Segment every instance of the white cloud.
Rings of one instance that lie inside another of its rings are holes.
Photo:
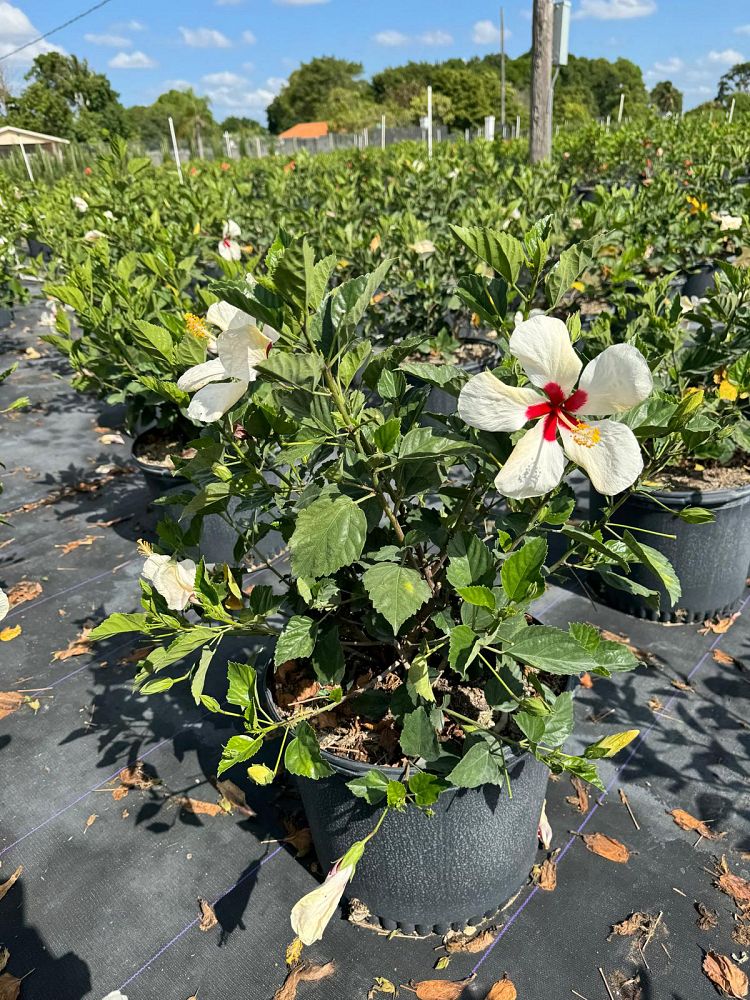
[[[735,27],[734,32],[737,34],[746,35],[750,35],[750,24],[746,24]]]
[[[328,3],[330,0],[274,0],[274,2],[280,5],[293,6],[308,6]]]
[[[493,21],[488,19],[478,21],[474,24],[472,32],[472,41],[478,45],[490,45],[499,46],[501,42],[500,29]],[[511,31],[506,27],[504,33],[506,42],[511,36]]]
[[[129,21],[119,22],[113,25],[112,26],[112,30],[121,32],[128,31],[142,31],[146,30],[146,26],[144,23],[137,20],[127,20]]]
[[[426,45],[440,46],[445,45],[450,45],[453,41],[453,35],[443,30],[438,29],[425,32],[419,36],[419,41]]]
[[[381,45],[394,47],[403,45],[408,42],[408,37],[404,34],[396,30],[388,29],[379,32],[373,36],[374,41]]]
[[[580,7],[572,13],[575,19],[590,18],[601,20],[619,20],[636,18],[648,16],[656,12],[657,6],[655,0],[581,0]]]
[[[744,60],[742,53],[730,48],[721,51],[711,50],[706,57],[710,64],[730,67]]]
[[[37,37],[40,33],[21,9],[3,0],[0,4],[0,56],[6,55],[15,49]],[[39,41],[8,59],[10,66],[30,64],[37,55],[53,51],[63,52],[62,48],[44,41]]]
[[[118,48],[126,48],[133,44],[131,40],[125,36],[114,34],[105,34],[85,33],[84,40],[92,44]]]
[[[245,30],[242,34],[242,41],[247,44],[255,44],[257,40],[253,32],[249,30]]]
[[[182,41],[189,47],[202,48],[226,48],[231,47],[231,43],[225,35],[218,30],[203,27],[193,29],[180,26],[179,31],[182,37]]]
[[[147,69],[154,68],[158,63],[139,49],[131,53],[121,52],[109,60],[108,67],[115,69],[123,69],[127,70],[136,69]]]
[[[192,83],[183,79],[170,79],[163,82],[160,89],[155,93],[158,94],[170,90],[174,90],[185,91],[193,87]]]
[[[671,57],[661,62],[654,62],[654,69],[657,73],[666,74],[676,74],[681,72],[685,65],[682,59],[678,57]]]
[[[214,78],[225,77],[235,77],[235,75],[217,73],[201,79],[206,86],[206,94],[214,106],[223,110],[238,111],[251,116],[261,114],[286,83],[286,79],[269,77],[262,87],[253,88],[245,78],[237,77],[231,82],[211,82]]]

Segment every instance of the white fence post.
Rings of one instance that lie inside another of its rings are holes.
[[[622,121],[624,107],[625,95],[624,91],[620,94],[620,99],[618,113],[618,117],[617,119],[619,125]]]
[[[183,184],[184,182],[178,146],[172,117],[169,115],[168,120],[174,156],[180,183]]]
[[[24,144],[20,142],[20,147],[27,172],[29,179],[34,184],[34,178],[28,155]]]
[[[427,86],[427,132],[428,158],[432,159],[433,150],[432,125],[432,86]]]
[[[385,149],[386,145],[386,116],[383,114],[381,117],[381,149]]]
[[[733,116],[735,108],[735,99],[733,96],[728,116],[728,121],[730,125],[733,120]]]
[[[520,115],[516,115],[516,139],[520,138],[520,132],[521,126]]]

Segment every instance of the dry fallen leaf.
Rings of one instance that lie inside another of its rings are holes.
[[[152,787],[158,781],[145,773],[143,762],[137,759],[134,764],[126,766],[118,773],[118,778],[122,785],[128,788],[147,789]]]
[[[115,801],[119,801],[128,795],[129,791],[128,786],[121,785],[112,789],[112,796]]]
[[[377,996],[387,995],[396,996],[396,986],[389,980],[382,977],[376,977],[372,986],[367,995],[367,1000],[376,1000]]]
[[[211,803],[206,801],[190,798],[187,796],[179,796],[176,801],[181,808],[196,815],[205,815],[214,816],[224,814],[225,811],[219,803]]]
[[[229,805],[230,809],[237,809],[239,812],[247,817],[255,817],[257,814],[247,803],[244,791],[232,781],[228,779],[221,779],[216,782],[217,789]]]
[[[332,975],[335,970],[335,965],[332,961],[322,965],[317,965],[309,963],[303,963],[290,970],[284,983],[274,996],[274,1000],[296,1000],[298,983],[306,981],[318,981]]]
[[[718,912],[709,908],[701,902],[697,900],[695,907],[699,915],[696,923],[699,929],[706,931],[715,928],[718,924]]]
[[[587,813],[589,806],[589,801],[587,788],[584,782],[575,776],[570,780],[577,795],[566,797],[566,802],[570,804],[576,808],[579,813]]]
[[[608,940],[615,936],[623,936],[627,937],[639,932],[649,931],[648,930],[654,918],[650,914],[643,912],[633,912],[630,916],[619,922],[613,925]]]
[[[56,544],[55,547],[60,549],[64,556],[82,546],[91,546],[95,541],[104,536],[91,534],[82,538],[61,544]]]
[[[718,840],[725,836],[725,834],[717,834],[708,827],[704,821],[700,821],[684,810],[678,808],[669,811],[676,825],[685,830],[689,830],[697,832],[701,837],[711,840]]]
[[[730,629],[736,619],[740,613],[736,613],[728,617],[724,618],[714,622],[708,619],[704,621],[704,627],[698,630],[699,634],[706,634],[710,632],[718,634],[724,634]]]
[[[199,925],[199,929],[205,932],[210,930],[218,924],[218,920],[215,913],[213,906],[204,899],[199,896],[198,903],[201,915]]]
[[[663,703],[658,696],[654,696],[648,700],[648,707],[655,713],[657,713],[663,709]]]
[[[470,976],[469,978],[454,982],[443,980],[427,980],[411,984],[418,1000],[459,1000],[466,986],[473,982],[474,976]]]
[[[85,824],[84,833],[88,830],[98,818],[97,814],[91,814],[87,819]]]
[[[0,973],[4,970],[10,957],[10,953],[8,947],[0,947]]]
[[[587,689],[593,688],[594,684],[593,680],[590,675],[590,674],[586,672],[579,677],[579,684],[583,687]]]
[[[555,862],[548,858],[539,866],[534,866],[539,868],[537,877],[535,879],[540,889],[550,892],[555,890],[557,883],[557,866]]]
[[[71,640],[66,648],[53,652],[53,661],[63,661],[69,658],[89,653],[91,650],[91,645],[88,637],[92,630],[92,627],[84,627],[75,639]]]
[[[718,664],[729,666],[734,665],[736,662],[735,658],[721,650],[717,648],[712,651],[713,658]]]
[[[750,903],[750,883],[742,877],[731,872],[724,858],[722,858],[720,865],[720,873],[716,879],[715,883],[716,887],[739,903],[744,904]]]
[[[708,952],[703,962],[703,971],[713,984],[727,996],[740,999],[748,996],[748,979],[746,974],[726,956],[713,952]]]
[[[0,1000],[18,1000],[22,980],[9,973],[5,972],[0,975]]]
[[[42,585],[38,582],[26,580],[21,580],[7,591],[7,596],[11,608],[21,604],[32,600],[39,596],[43,591]]]
[[[517,992],[515,986],[506,976],[501,980],[495,983],[491,988],[485,999],[486,1000],[517,1000]]]
[[[4,718],[16,711],[20,708],[24,701],[24,696],[18,692],[0,692],[0,719]]]
[[[684,681],[677,679],[672,679],[670,682],[673,687],[684,692],[689,693],[694,693],[694,688],[690,684]]]
[[[0,899],[1,901],[15,883],[20,877],[23,871],[23,866],[19,866],[10,876],[7,880],[0,885]]]
[[[0,641],[6,642],[14,639],[23,632],[20,624],[15,626],[8,626],[0,630]]]
[[[492,944],[497,933],[497,928],[493,927],[472,935],[467,935],[463,933],[452,934],[447,936],[444,940],[446,950],[449,954],[460,953],[477,953],[483,951]]]
[[[106,433],[99,438],[99,442],[104,445],[124,444],[124,440],[121,434],[117,433]]]
[[[608,860],[618,863],[626,863],[629,859],[630,853],[627,847],[617,840],[599,832],[591,834],[584,834],[582,838],[587,849],[596,854]]]
[[[24,358],[31,360],[36,360],[41,358],[42,354],[33,347],[31,345],[25,349],[24,354]]]

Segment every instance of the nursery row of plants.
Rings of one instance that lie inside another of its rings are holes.
[[[745,261],[747,139],[727,125],[653,122],[649,129],[593,130],[565,138],[552,163],[531,169],[514,143],[441,147],[431,162],[418,144],[323,157],[187,166],[184,177],[129,156],[120,142],[83,173],[45,188],[2,188],[7,274],[30,268],[43,276],[49,300],[47,340],[71,361],[77,387],[123,405],[137,454],[165,508],[155,542],[142,542],[141,612],[117,611],[93,635],[142,634],[151,650],[137,666],[138,691],[158,696],[186,684],[197,705],[236,722],[217,773],[241,767],[256,784],[271,784],[283,768],[297,777],[320,860],[334,863],[326,883],[295,906],[291,922],[304,945],[319,939],[343,894],[355,895],[385,927],[438,929],[491,912],[520,886],[532,861],[548,773],[569,772],[602,788],[595,761],[617,754],[638,732],[611,733],[573,756],[562,748],[573,729],[573,680],[582,673],[607,676],[635,668],[635,655],[584,622],[560,630],[536,622],[531,609],[551,581],[572,580],[630,613],[679,622],[730,612],[742,594],[750,560],[750,422],[750,276]],[[455,842],[472,866],[447,879],[446,844]],[[268,567],[276,585],[246,588],[247,562]],[[217,653],[230,638],[248,651],[216,674]],[[382,877],[393,852],[407,860],[408,879]]]

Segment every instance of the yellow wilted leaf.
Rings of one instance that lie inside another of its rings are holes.
[[[734,401],[738,398],[739,388],[732,383],[727,379],[725,378],[719,383],[718,395],[721,400]]]
[[[199,235],[200,233],[200,222],[196,222],[193,228],[193,235]]]
[[[641,730],[635,729],[613,734],[601,739],[587,749],[585,756],[590,759],[597,759],[614,756],[636,738]]]
[[[254,764],[248,768],[247,773],[250,780],[259,785],[268,785],[273,781],[274,775],[273,771],[265,765],[261,764]]]
[[[381,244],[381,238],[379,234],[376,234],[372,239],[369,244],[369,248],[371,252],[375,252],[379,248]]]
[[[23,632],[20,624],[15,626],[8,626],[1,630],[0,631],[0,641],[6,642],[14,639]]]
[[[376,977],[373,986],[368,992],[368,1000],[374,1000],[375,997],[382,994],[391,995],[396,995],[396,986],[389,980],[382,977]]]
[[[571,287],[580,292],[585,291],[585,286],[583,282],[579,281],[573,281]]]

